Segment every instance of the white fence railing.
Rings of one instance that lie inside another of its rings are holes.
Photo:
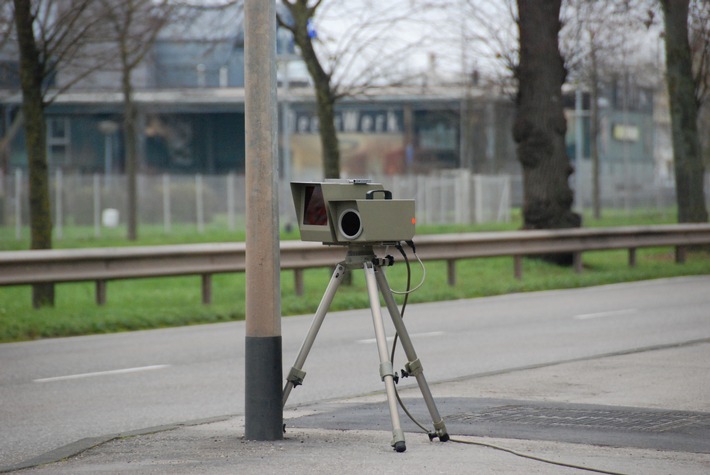
[[[245,221],[245,176],[233,174],[212,176],[199,175],[142,175],[138,177],[138,223],[160,225],[170,234],[175,224],[192,224],[201,232],[209,225],[218,224],[231,230],[242,229]],[[429,176],[394,176],[377,179],[398,198],[415,198],[418,224],[431,224],[505,222],[510,220],[511,198],[511,180],[509,176],[487,176],[459,173],[455,175]],[[127,210],[127,182],[125,176],[67,174],[57,170],[51,174],[50,190],[53,220],[56,237],[61,239],[64,226],[92,226],[94,235],[99,237],[104,226],[115,226],[125,221]],[[0,227],[14,227],[16,238],[21,240],[24,227],[29,221],[28,181],[26,173],[18,169],[8,176],[0,176]],[[295,217],[289,184],[283,180],[279,185],[281,224],[294,223]]]
[[[522,181],[519,176],[501,175],[478,175],[462,170],[448,170],[435,175],[417,175],[373,177],[391,191],[396,198],[415,198],[418,224],[466,224],[511,221],[511,208],[522,206]],[[200,233],[209,225],[217,225],[232,230],[242,230],[245,223],[244,176],[235,174],[222,175],[142,175],[138,177],[138,223],[162,226],[166,234],[172,233],[174,225],[183,224],[193,225]],[[98,238],[104,227],[119,225],[125,221],[127,214],[126,176],[68,174],[57,170],[51,174],[51,199],[55,237],[61,239],[65,226],[93,226],[93,234]],[[672,212],[675,205],[675,192],[672,184],[659,182],[646,175],[637,175],[630,181],[623,180],[623,175],[610,172],[610,176],[605,175],[599,180],[602,184],[601,204],[604,209],[623,209],[631,214],[636,210],[660,210]],[[18,169],[4,176],[0,171],[0,228],[14,228],[15,237],[19,240],[29,222],[28,178],[26,172]],[[591,178],[583,166],[572,184],[576,189],[576,210],[591,209]],[[289,183],[282,181],[278,184],[282,225],[295,222]],[[710,204],[710,173],[706,178],[706,194]]]

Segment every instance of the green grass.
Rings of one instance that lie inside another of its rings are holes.
[[[108,283],[106,306],[95,305],[93,283],[57,284],[55,307],[36,310],[31,307],[30,286],[0,287],[0,342],[112,332],[239,320],[244,318],[245,274],[230,274],[213,276],[213,304],[201,305],[200,276],[113,281]],[[409,297],[409,303],[467,298],[518,292],[578,287],[672,276],[710,274],[710,254],[702,251],[690,252],[686,264],[675,264],[672,248],[638,250],[636,268],[628,268],[626,251],[597,251],[584,254],[584,271],[577,275],[572,269],[555,266],[536,259],[524,259],[522,280],[513,277],[513,259],[508,257],[462,260],[457,263],[457,285],[448,286],[445,262],[426,262],[426,283]],[[304,272],[305,295],[295,296],[293,272],[284,271],[281,276],[282,311],[284,315],[313,314],[331,276],[328,269],[312,269]],[[159,227],[141,229],[141,239],[131,245],[150,245],[197,242],[239,241],[243,239],[243,233],[207,228],[204,234],[174,226],[175,235],[166,236]],[[91,228],[64,229],[64,238],[54,247],[103,247],[127,245],[120,232],[95,239]],[[352,285],[341,286],[331,306],[332,310],[367,308],[369,304],[362,272],[354,272]],[[417,234],[517,229],[515,222],[484,226],[442,226],[420,227]],[[659,224],[672,221],[653,215],[641,218],[620,214],[616,216],[609,214],[600,222],[585,221],[585,225]],[[404,289],[406,281],[406,267],[398,255],[398,263],[388,270],[388,279],[393,289]],[[6,230],[0,230],[1,250],[12,250],[16,246],[7,242]],[[412,285],[420,281],[422,273],[418,263],[412,263]],[[282,233],[282,239],[298,239],[296,233]]]
[[[217,219],[213,223],[205,225],[203,233],[199,233],[195,224],[172,224],[170,233],[166,233],[162,225],[140,225],[139,230],[139,241],[126,241],[126,226],[100,229],[100,236],[96,237],[93,226],[67,226],[62,229],[62,236],[58,237],[55,228],[54,248],[62,249],[75,248],[141,246],[210,242],[224,242],[243,241],[246,236],[242,225],[238,225],[236,230],[229,230],[225,219]],[[583,225],[587,227],[600,227],[651,224],[666,224],[676,222],[675,212],[671,210],[635,210],[630,214],[622,210],[606,210],[600,220],[594,220],[588,212],[583,218]],[[494,223],[459,225],[417,225],[417,235],[462,232],[477,232],[515,230],[520,228],[521,218],[520,209],[514,209],[511,214],[511,221],[506,223]],[[17,240],[15,227],[10,226],[0,226],[0,251],[21,250],[29,249],[29,228],[23,227],[21,231],[21,239]],[[288,240],[300,239],[297,230],[286,231],[282,228],[281,239]]]

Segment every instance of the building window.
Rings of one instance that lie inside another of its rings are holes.
[[[50,117],[47,121],[47,139],[48,161],[51,167],[61,167],[69,165],[70,157],[69,151],[70,149],[70,125],[69,118],[63,117]]]

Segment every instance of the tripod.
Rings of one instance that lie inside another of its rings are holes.
[[[383,318],[381,312],[378,289],[382,294],[408,361],[405,365],[405,372],[415,377],[433,422],[434,430],[428,434],[431,439],[438,437],[441,442],[449,440],[445,424],[438,411],[423,373],[422,365],[417,355],[387,281],[385,274],[381,269],[382,265],[392,265],[393,258],[386,259],[376,258],[372,245],[367,244],[359,246],[349,245],[345,261],[338,263],[315,314],[313,321],[293,366],[289,372],[283,394],[283,405],[285,405],[291,391],[296,386],[301,385],[306,374],[302,369],[329,307],[347,271],[359,268],[364,269],[380,363],[380,375],[385,384],[393,431],[393,439],[391,444],[397,452],[405,452],[406,446],[397,408],[397,397],[394,382],[395,375],[392,363],[389,358]]]

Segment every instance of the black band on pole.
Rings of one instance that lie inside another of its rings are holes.
[[[245,351],[246,369],[245,378],[246,382],[245,393],[245,438],[249,440],[283,440],[282,381],[282,355],[281,336],[269,337],[247,337]]]

